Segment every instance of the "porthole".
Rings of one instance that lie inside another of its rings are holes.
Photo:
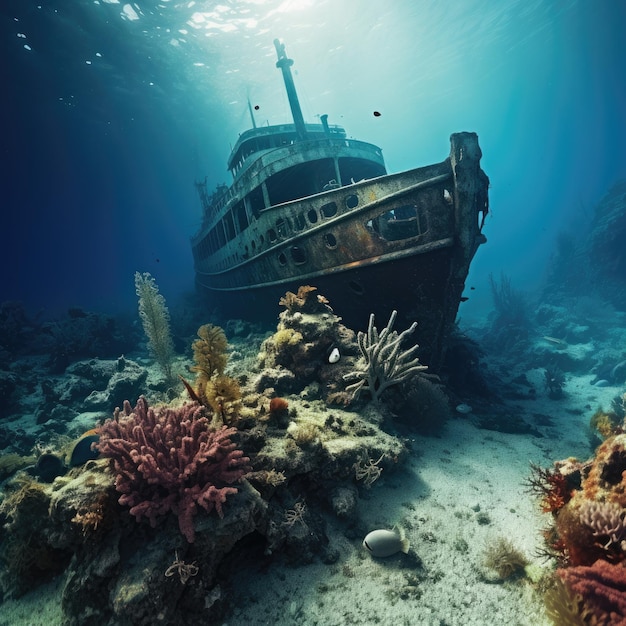
[[[323,238],[324,240],[325,245],[330,249],[335,249],[337,246],[337,240],[335,236],[331,233],[325,233]]]
[[[289,236],[289,221],[285,218],[281,218],[276,221],[276,230],[279,237],[283,238]]]
[[[281,266],[285,266],[287,263],[287,259],[285,254],[281,252],[278,256],[278,261]]]
[[[276,242],[278,238],[275,230],[270,228],[267,232],[268,241],[271,243],[275,243]]]
[[[293,262],[297,265],[301,265],[306,263],[306,256],[303,249],[297,246],[293,246],[291,249],[291,255]]]
[[[323,217],[328,218],[332,217],[337,214],[337,206],[335,202],[331,202],[324,205],[319,209]]]
[[[349,209],[352,209],[359,205],[358,195],[352,194],[348,196],[347,196],[345,200],[346,207]]]
[[[253,252],[256,250],[256,243],[253,239],[251,242],[251,248]]]
[[[316,223],[318,220],[318,215],[315,209],[310,209],[307,213],[307,217],[308,221],[312,224]]]

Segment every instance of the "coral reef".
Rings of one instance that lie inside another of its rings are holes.
[[[608,437],[597,449],[593,458],[584,464],[573,458],[557,463],[554,471],[533,469],[535,474],[529,482],[535,493],[541,497],[542,509],[552,514],[552,524],[544,533],[549,555],[556,558],[561,567],[557,571],[558,581],[545,597],[548,614],[556,624],[626,624],[626,434],[610,434],[618,428],[605,419],[606,415],[599,409],[591,420]]]
[[[598,560],[593,565],[567,568],[558,570],[557,574],[569,592],[579,604],[579,612],[593,617],[593,621],[589,620],[585,623],[609,626],[626,626],[626,567],[623,563],[617,564],[611,564],[603,560]]]
[[[148,346],[153,356],[169,382],[173,379],[172,368],[174,349],[170,328],[170,318],[164,297],[160,294],[154,278],[148,273],[135,272],[135,285],[138,298],[139,315],[146,335],[148,339]]]
[[[341,319],[335,315],[326,298],[316,293],[316,288],[309,286],[299,287],[298,294],[288,292],[279,302],[287,308],[280,314],[276,332],[263,342],[259,359],[259,364],[263,371],[256,381],[256,389],[261,392],[272,387],[277,394],[298,393],[308,386],[315,395],[329,399],[332,395],[343,391],[343,375],[350,370],[352,358],[357,354],[354,332],[341,325]],[[335,348],[339,356],[338,360],[328,358]]]
[[[366,499],[400,469],[407,455],[406,441],[381,427],[390,409],[370,403],[358,412],[329,402],[345,393],[344,374],[354,370],[359,353],[354,333],[342,325],[324,298],[309,286],[285,297],[277,331],[283,333],[267,339],[258,358],[262,335],[243,339],[227,354],[225,333],[211,324],[199,332],[190,369],[197,375],[193,384],[187,383],[193,402],[164,393],[162,376],[152,376],[158,364],[143,369],[127,359],[82,361],[71,366],[62,380],[46,380],[37,402],[42,428],[53,429],[67,440],[91,441],[88,434],[123,388],[122,380],[128,375],[133,392],[151,393],[150,403],[141,395],[134,409],[127,400],[100,429],[99,447],[102,457],[68,469],[48,483],[38,481],[9,457],[6,470],[17,473],[6,481],[0,503],[0,583],[6,596],[22,594],[58,573],[63,622],[69,626],[107,624],[142,626],[150,624],[222,623],[242,565],[276,560],[298,565],[319,559],[334,564],[341,548],[329,538],[328,526],[340,524],[349,533],[359,532],[360,498]],[[241,407],[227,413],[226,387],[218,384],[227,371],[238,385]],[[35,438],[15,437],[10,451],[25,456],[35,444]],[[61,438],[41,451],[62,459]]]
[[[122,494],[119,499],[120,504],[130,507],[130,512],[139,520],[145,516],[154,528],[158,518],[170,511],[177,515],[180,530],[190,543],[195,540],[193,521],[199,506],[209,512],[214,509],[222,517],[222,506],[228,495],[237,493],[236,483],[249,471],[249,460],[230,438],[236,432],[234,428],[224,427],[217,431],[211,430],[203,407],[197,404],[188,404],[178,409],[164,408],[154,411],[142,396],[133,410],[127,400],[122,411],[116,410],[114,418],[102,426],[98,448],[103,456],[111,458],[116,476],[116,489]]]
[[[415,345],[408,349],[402,349],[403,343],[408,336],[413,333],[417,325],[416,321],[400,334],[392,330],[398,311],[392,311],[388,324],[380,333],[374,325],[374,315],[370,316],[367,333],[359,332],[357,337],[361,358],[358,364],[359,368],[344,376],[344,380],[351,383],[346,387],[346,391],[352,392],[356,398],[364,390],[370,394],[374,402],[378,403],[383,392],[389,387],[405,381],[427,369],[427,366],[421,365],[418,358],[413,357],[419,346]]]
[[[626,507],[626,480],[623,475],[626,470],[626,434],[619,434],[608,438],[597,449],[587,476],[582,485],[586,498],[593,500],[605,500],[617,503],[622,507]]]

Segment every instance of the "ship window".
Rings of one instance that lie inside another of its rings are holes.
[[[307,213],[307,217],[308,221],[312,224],[316,223],[318,221],[318,217],[317,213],[314,209],[310,209]]]
[[[345,199],[345,204],[348,209],[352,209],[359,205],[358,195],[352,194]]]
[[[263,246],[265,241],[264,236],[262,235],[260,235],[260,245]]]
[[[285,266],[287,263],[287,259],[285,254],[281,252],[278,256],[278,261],[281,266]]]
[[[256,243],[253,239],[251,242],[251,247],[253,253],[256,249]]]
[[[329,218],[334,216],[337,212],[337,206],[335,202],[331,202],[324,205],[319,209],[323,217]]]
[[[279,237],[288,237],[290,229],[289,226],[289,221],[285,218],[281,218],[276,221],[276,228]]]
[[[244,206],[243,202],[239,202],[236,206],[234,210],[236,215],[236,219],[239,232],[242,232],[249,225],[245,206]]]
[[[224,230],[221,223],[219,221],[211,231],[211,235],[215,248],[215,250],[219,249],[225,245],[226,241]]]
[[[306,222],[303,214],[301,213],[294,218],[293,225],[294,230],[299,231],[303,230],[306,226]]]
[[[257,219],[264,208],[264,203],[262,187],[260,186],[252,191],[248,196],[248,200],[251,213]]]
[[[242,256],[243,256],[244,259],[248,259],[250,255],[249,254],[249,249],[247,245],[245,247],[245,251]]]
[[[335,249],[337,246],[337,240],[335,236],[331,233],[328,233],[324,234],[324,242],[326,246],[330,249]]]
[[[276,231],[274,229],[270,229],[267,231],[268,241],[271,243],[275,243],[278,239]]]
[[[228,241],[232,240],[235,236],[235,231],[232,213],[230,210],[225,215],[222,221],[223,221],[225,234]]]
[[[367,222],[367,226],[372,229],[383,238],[389,241],[395,241],[418,236],[426,232],[427,228],[426,220],[423,212],[414,204],[406,204],[382,213],[375,218]]]
[[[296,265],[303,265],[306,261],[306,256],[302,248],[294,245],[291,249],[291,255],[292,259]]]

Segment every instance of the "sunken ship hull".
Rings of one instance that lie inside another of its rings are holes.
[[[209,295],[210,305],[226,316],[259,320],[276,320],[279,299],[288,291],[296,291],[302,285],[314,286],[328,299],[335,312],[351,329],[366,329],[370,313],[375,313],[378,328],[385,326],[393,309],[398,311],[397,330],[402,330],[415,320],[419,323],[414,337],[420,345],[420,359],[434,371],[440,370],[447,340],[454,324],[471,261],[485,237],[481,231],[488,208],[488,179],[480,167],[481,154],[476,133],[452,134],[450,156],[440,163],[395,174],[386,174],[379,147],[346,139],[342,128],[304,124],[298,133],[298,119],[294,113],[295,125],[281,126],[283,134],[293,131],[293,140],[269,146],[258,140],[278,134],[277,126],[246,132],[233,150],[230,162],[235,178],[233,186],[209,197],[205,185],[197,184],[204,207],[205,223],[192,241],[197,286]],[[250,137],[266,147],[256,160],[241,158]],[[312,194],[318,181],[326,180],[325,190]]]

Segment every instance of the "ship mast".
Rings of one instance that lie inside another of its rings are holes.
[[[281,43],[277,38],[274,42],[278,58],[276,67],[281,69],[293,118],[296,131],[296,135],[299,140],[305,140],[307,135],[305,124],[290,68],[293,64],[293,60],[288,58],[285,51],[285,45]]]

